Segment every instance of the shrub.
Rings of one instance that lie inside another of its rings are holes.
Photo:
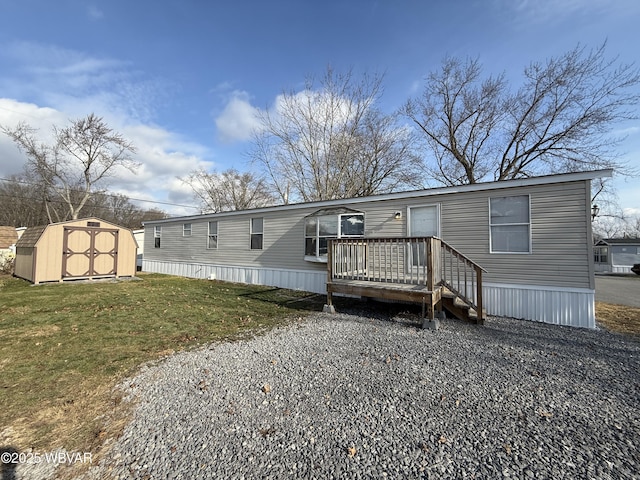
[[[0,273],[5,274],[14,274],[15,257],[15,253],[11,251],[0,251]]]

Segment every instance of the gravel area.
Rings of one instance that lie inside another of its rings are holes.
[[[438,331],[422,330],[405,315],[385,319],[342,314],[315,314],[302,321],[251,340],[209,346],[200,350],[177,354],[146,368],[124,384],[129,399],[136,402],[134,418],[106,458],[83,478],[153,479],[402,478],[566,478],[615,479],[638,478],[640,464],[640,342],[599,330],[588,330],[491,317],[483,327],[446,319]]]

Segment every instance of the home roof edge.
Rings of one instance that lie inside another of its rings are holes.
[[[417,197],[427,197],[448,194],[491,190],[581,181],[612,177],[613,168],[596,170],[556,174],[542,176],[487,182],[454,186],[446,186],[427,189],[381,194],[343,199],[326,200],[273,206],[242,210],[173,217],[143,222],[143,226],[208,218],[215,219],[238,215],[252,215],[277,211],[307,208],[322,208],[348,205],[372,201],[381,201]]]

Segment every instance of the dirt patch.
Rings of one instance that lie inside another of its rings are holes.
[[[615,332],[634,336],[640,339],[640,308],[621,305],[611,304],[600,302],[596,302],[596,319],[599,324],[608,330]]]
[[[62,329],[57,325],[44,325],[39,327],[28,329],[24,334],[25,336],[36,337],[43,337],[53,335],[57,333]]]

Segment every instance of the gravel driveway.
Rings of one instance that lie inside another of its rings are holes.
[[[447,319],[438,331],[421,330],[396,316],[392,321],[361,316],[314,314],[301,323],[279,329],[252,340],[214,345],[197,351],[176,354],[155,365],[145,367],[137,377],[125,383],[128,396],[137,402],[134,418],[103,463],[93,468],[85,478],[159,479],[278,478],[569,478],[631,479],[640,471],[640,343],[600,330],[581,329],[491,317],[484,328]]]

